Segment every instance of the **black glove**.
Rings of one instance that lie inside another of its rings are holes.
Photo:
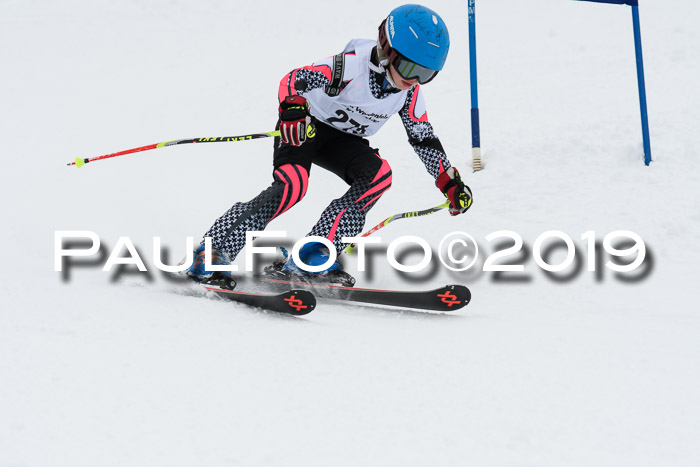
[[[440,174],[436,180],[436,185],[443,193],[449,201],[451,205],[449,209],[450,214],[453,216],[466,212],[471,207],[472,201],[472,193],[469,187],[463,183],[457,169],[451,167]]]
[[[307,101],[304,97],[297,95],[292,96],[288,96],[280,103],[279,110],[280,125],[279,128],[282,142],[295,146],[299,146],[307,140],[307,129],[311,122],[311,117],[309,111],[309,105]]]

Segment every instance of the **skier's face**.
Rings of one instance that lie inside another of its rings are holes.
[[[401,77],[395,68],[393,64],[389,68],[390,73],[393,81],[397,87],[401,90],[407,90],[413,87],[418,84],[418,79],[413,79],[407,80]]]

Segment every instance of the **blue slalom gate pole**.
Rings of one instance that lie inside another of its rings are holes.
[[[632,11],[637,71],[640,105],[640,109],[642,124],[642,129],[645,165],[649,165],[652,159],[651,156],[650,139],[648,121],[645,84],[641,38],[640,24],[638,8],[638,0],[632,0],[630,3]]]
[[[469,45],[470,76],[471,96],[471,122],[472,144],[472,160],[474,172],[482,170],[483,166],[481,158],[480,145],[480,134],[479,111],[478,100],[477,77],[476,50],[475,13],[475,0],[468,0]]]
[[[590,2],[631,5],[633,24],[636,62],[640,107],[645,165],[649,165],[652,160],[651,153],[647,108],[643,61],[643,59],[638,4],[638,0],[582,0]]]

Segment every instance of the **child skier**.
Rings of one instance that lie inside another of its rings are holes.
[[[346,246],[340,239],[359,235],[363,229],[366,214],[391,186],[392,176],[390,166],[365,138],[375,134],[393,113],[400,115],[412,147],[450,203],[450,215],[463,214],[472,204],[472,194],[448,160],[441,144],[428,120],[420,85],[430,82],[444,66],[449,48],[449,38],[446,25],[437,13],[421,5],[403,5],[393,10],[380,25],[378,40],[355,39],[349,42],[342,53],[294,70],[283,77],[279,89],[279,119],[277,125],[281,136],[274,139],[273,166],[273,183],[250,201],[235,203],[204,235],[212,239],[212,265],[228,265],[244,247],[246,231],[262,231],[270,221],[287,211],[303,198],[307,190],[311,166],[316,165],[337,175],[350,186],[344,195],[330,203],[308,235],[323,237],[333,244],[339,254]],[[328,269],[319,273],[307,273],[290,258],[279,268],[279,275],[299,274],[310,280],[320,280],[352,286],[354,282],[337,261]],[[313,242],[305,245],[298,254],[302,262],[313,266],[326,263],[329,252],[323,243]],[[213,273],[204,268],[204,243],[195,252],[194,264],[187,270],[186,274],[197,281],[210,281]]]

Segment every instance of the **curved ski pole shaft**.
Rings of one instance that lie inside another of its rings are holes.
[[[450,206],[449,201],[446,201],[442,204],[425,210],[406,212],[393,215],[387,218],[366,232],[361,235],[361,237],[365,237],[371,235],[395,220],[407,218],[419,217],[435,213]],[[347,253],[351,253],[355,250],[356,243],[347,246],[344,251]]]
[[[194,143],[225,142],[243,141],[247,140],[279,136],[279,131],[269,131],[271,132],[258,133],[238,136],[199,138],[176,140],[166,142],[162,142],[105,155],[87,158],[76,157],[75,161],[66,164],[69,166],[75,166],[79,168],[87,163],[125,155],[174,145]]]

